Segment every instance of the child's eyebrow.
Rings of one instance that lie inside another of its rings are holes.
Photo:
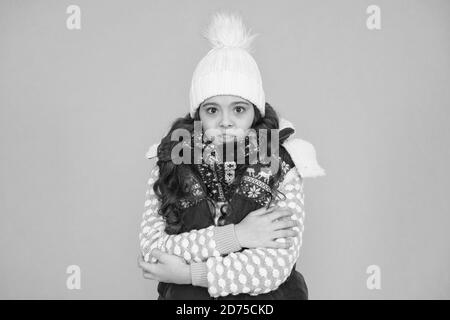
[[[215,102],[207,102],[203,104],[202,103],[201,107],[205,107],[211,105],[216,107],[220,107],[220,104],[219,104]],[[247,105],[245,106],[250,106],[250,104],[246,101],[233,101],[230,105],[234,106],[234,105],[238,104],[242,104],[240,103]]]
[[[242,104],[244,104],[248,106],[251,105],[248,102],[244,101],[235,101],[231,103],[231,105]],[[217,106],[221,106],[218,103],[214,102],[208,102],[206,103],[205,103],[201,106],[204,107],[210,105]]]
[[[210,105],[219,106],[219,104],[214,102],[209,102],[205,103],[201,106],[204,107]]]
[[[244,101],[235,101],[231,103],[231,105],[240,104],[250,105],[248,102]]]

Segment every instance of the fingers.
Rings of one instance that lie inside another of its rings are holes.
[[[284,217],[274,220],[275,221],[289,221],[293,220],[292,216],[287,216],[285,217]]]
[[[173,254],[169,254],[161,251],[162,250],[157,249],[153,249],[151,252],[151,258],[155,258],[158,263],[165,264],[170,264],[173,258],[175,257],[180,259],[184,259]]]
[[[163,257],[164,257],[165,253],[164,254],[161,250],[157,249],[153,249],[150,254],[153,257],[157,259],[155,260],[162,261]]]
[[[161,273],[161,269],[160,269],[162,265],[159,263],[147,263],[144,261],[142,256],[138,257],[138,265],[142,270],[144,279],[155,280],[160,281],[159,276]]]
[[[152,274],[147,272],[143,272],[143,276],[145,279],[154,280],[159,280]]]
[[[281,238],[296,237],[299,235],[299,231],[298,231],[291,229],[285,229],[281,230],[278,230],[274,232],[274,238]]]
[[[285,242],[271,241],[268,246],[269,247],[277,249],[287,249],[292,246],[293,242],[293,241],[289,239],[285,239]]]
[[[269,217],[271,221],[286,217],[290,217],[294,214],[291,210],[287,209],[281,209],[279,208],[275,211],[274,211],[267,215],[268,219]]]
[[[139,266],[144,272],[153,273],[155,270],[155,266],[157,265],[153,264],[147,263],[143,261],[141,261],[139,262]]]
[[[141,253],[140,255],[139,253],[137,261],[138,265],[138,267],[140,267],[140,263],[145,261],[144,260],[144,259]]]
[[[150,263],[148,263],[144,260],[144,256],[141,254],[139,254],[138,257],[137,261],[139,269],[140,268],[144,267],[143,266],[144,264],[145,266],[149,264]]]
[[[296,220],[288,219],[284,220],[278,221],[273,222],[272,227],[273,225],[273,230],[290,229],[288,228],[297,227],[300,225],[300,222]]]
[[[275,208],[276,207],[271,207],[268,209],[265,208],[265,207],[261,207],[263,208],[260,208],[250,213],[250,215],[256,216],[261,215],[262,215],[273,212]]]

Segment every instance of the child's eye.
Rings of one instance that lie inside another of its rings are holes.
[[[240,113],[242,113],[246,111],[246,108],[242,106],[236,106],[235,108],[235,112]]]
[[[206,110],[207,113],[211,114],[215,114],[217,112],[217,108],[215,107],[208,107]]]

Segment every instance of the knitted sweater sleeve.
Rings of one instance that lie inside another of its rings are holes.
[[[160,202],[153,189],[153,185],[158,178],[159,170],[156,165],[151,171],[147,186],[145,197],[144,210],[139,236],[141,253],[145,262],[157,262],[151,255],[152,249],[158,249],[167,253],[176,255],[184,258],[187,263],[198,262],[204,261],[209,257],[216,257],[236,251],[240,251],[241,247],[238,242],[234,231],[234,225],[218,226],[211,226],[207,228],[196,230],[175,235],[168,235],[165,231],[165,222],[162,216],[158,213],[160,206]],[[192,272],[194,279],[203,275],[194,273],[201,270],[193,268]]]
[[[266,248],[246,249],[240,252],[235,253],[231,253],[224,257],[211,257],[205,262],[191,264],[191,269],[196,270],[193,274],[202,276],[192,278],[193,285],[202,286],[207,287],[210,295],[214,297],[225,296],[231,294],[247,293],[251,295],[256,295],[266,293],[276,289],[288,278],[294,265],[299,257],[299,253],[302,242],[302,237],[304,217],[304,204],[303,179],[298,173],[296,168],[292,168],[287,174],[285,179],[279,189],[286,197],[282,200],[278,200],[275,205],[294,209],[295,213],[292,218],[300,222],[300,226],[293,228],[299,230],[299,235],[293,238],[293,243],[288,249],[276,249]],[[278,239],[275,241],[283,241],[283,239]]]

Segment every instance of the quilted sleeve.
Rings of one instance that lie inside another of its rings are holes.
[[[294,209],[295,213],[291,218],[300,221],[300,227],[293,227],[299,231],[299,235],[293,238],[293,245],[286,249],[276,249],[266,248],[246,249],[241,252],[231,253],[224,257],[209,257],[206,262],[199,263],[195,263],[191,265],[193,285],[208,287],[209,294],[214,297],[247,293],[251,295],[256,295],[266,293],[276,289],[288,278],[294,265],[299,257],[299,253],[302,243],[302,239],[304,216],[304,204],[303,181],[302,177],[297,172],[296,168],[292,168],[287,174],[285,179],[278,189],[285,194],[286,198],[282,200],[278,200],[275,205]],[[284,241],[284,239],[278,239],[275,241]]]
[[[147,185],[144,205],[145,209],[143,214],[140,232],[139,236],[141,252],[146,262],[157,262],[154,258],[150,259],[150,254],[152,250],[156,248],[167,253],[176,255],[184,258],[187,263],[204,261],[209,257],[215,257],[232,252],[242,250],[234,231],[234,225],[220,226],[211,226],[207,228],[196,230],[175,235],[168,235],[165,231],[165,222],[162,216],[158,212],[160,206],[160,202],[153,189],[153,185],[158,178],[159,169],[156,165],[151,172]]]

